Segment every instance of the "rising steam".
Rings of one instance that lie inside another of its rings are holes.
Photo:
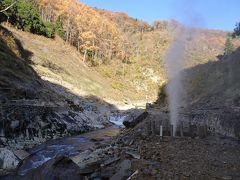
[[[170,122],[173,126],[173,130],[174,136],[176,133],[176,128],[178,124],[178,121],[179,109],[181,106],[181,97],[183,90],[182,84],[183,76],[181,71],[182,71],[184,67],[185,55],[185,47],[188,35],[188,30],[180,26],[177,30],[176,36],[174,41],[167,53],[165,60],[167,71],[169,82],[167,85],[167,89],[168,101],[170,112]]]
[[[166,65],[169,82],[167,85],[168,102],[170,113],[170,121],[173,126],[174,135],[176,135],[176,129],[178,124],[179,114],[179,110],[182,105],[181,103],[184,95],[184,88],[182,82],[184,79],[183,74],[183,70],[185,66],[185,58],[186,46],[188,39],[195,39],[198,33],[196,29],[191,27],[204,27],[204,20],[200,12],[195,9],[197,5],[195,1],[182,0],[184,1],[179,1],[179,3],[174,10],[174,17],[182,17],[182,21],[189,27],[181,26],[177,26],[175,37],[174,41],[169,49],[165,58],[165,63]]]

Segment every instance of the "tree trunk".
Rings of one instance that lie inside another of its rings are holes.
[[[123,61],[123,75],[125,79],[125,63]]]
[[[94,62],[97,63],[97,61],[98,51],[96,50],[94,54]],[[100,64],[100,62],[98,61],[99,66]]]
[[[86,48],[84,52],[83,62],[85,63],[87,51]]]
[[[70,25],[70,21],[68,17],[67,24],[66,37],[66,42],[69,43],[69,37]]]
[[[80,51],[80,44],[79,39],[77,43],[78,44],[77,47],[79,53]]]

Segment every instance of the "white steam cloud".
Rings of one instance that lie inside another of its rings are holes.
[[[182,105],[181,103],[183,98],[184,92],[184,87],[182,86],[182,82],[184,79],[182,72],[185,66],[185,54],[186,46],[188,39],[195,39],[198,33],[197,33],[196,29],[191,28],[182,26],[178,26],[175,34],[175,39],[168,51],[165,60],[169,82],[167,85],[168,102],[170,113],[170,122],[173,126],[174,135],[176,135],[176,129],[178,125],[179,113],[180,108]],[[180,13],[183,18],[185,23],[189,26],[198,27],[204,25],[204,21],[200,13],[195,10],[195,2],[192,0],[190,4],[187,0],[186,2],[181,4],[180,8],[174,11],[175,15]],[[185,1],[180,1],[183,2]]]
[[[182,84],[183,76],[181,72],[184,68],[185,56],[185,47],[188,35],[188,30],[182,27],[179,27],[177,31],[175,40],[174,42],[168,51],[165,60],[169,82],[167,85],[168,102],[170,111],[170,121],[173,126],[174,135],[176,132],[176,128],[178,124],[178,121],[179,109],[181,105],[181,97],[183,90]]]

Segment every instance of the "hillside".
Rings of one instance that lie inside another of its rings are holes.
[[[156,21],[152,26],[143,21],[132,18],[123,13],[113,12],[102,10],[97,10],[106,18],[116,25],[122,36],[129,40],[129,50],[131,54],[128,61],[123,64],[118,61],[114,61],[108,65],[104,65],[96,67],[99,72],[119,85],[118,88],[123,91],[130,88],[142,97],[153,100],[156,99],[159,86],[167,82],[165,58],[167,50],[172,44],[177,36],[176,32],[178,28],[183,26],[183,25],[174,20],[170,21]],[[185,43],[185,68],[193,67],[199,64],[204,64],[210,61],[218,61],[218,56],[223,54],[224,46],[226,39],[227,33],[219,30],[195,29],[194,28],[190,30],[191,34]],[[240,42],[237,38],[232,42],[239,48]]]
[[[110,101],[114,100],[120,102],[122,99],[122,93],[115,90],[110,86],[108,80],[103,77],[98,73],[96,71],[92,70],[81,61],[81,55],[73,48],[65,43],[59,38],[53,40],[21,31],[6,26],[1,28],[2,54],[3,61],[1,63],[3,75],[1,77],[2,86],[11,89],[18,89],[18,91],[29,91],[26,93],[33,93],[31,98],[36,98],[34,95],[38,96],[45,101],[52,102],[65,101],[64,98],[74,101],[74,96],[81,96],[85,97],[89,96],[93,96]],[[42,80],[67,89],[70,92],[76,95],[72,96],[61,88],[51,87],[44,87],[45,83],[41,84]],[[6,98],[9,100],[21,99],[21,96],[8,95]],[[22,70],[17,69],[18,66],[23,66]],[[11,60],[7,58],[13,53]],[[20,64],[15,67],[15,63]],[[2,64],[6,61],[7,64]]]
[[[157,20],[152,24],[130,17],[125,13],[109,11],[90,7],[81,2],[74,0],[69,1],[65,0],[36,0],[30,5],[35,8],[35,11],[39,11],[38,19],[46,32],[40,34],[53,38],[56,36],[58,40],[54,41],[41,39],[43,43],[28,42],[27,34],[21,36],[15,31],[16,35],[26,43],[27,48],[32,46],[37,48],[36,53],[39,58],[35,58],[35,69],[45,77],[47,73],[49,79],[57,78],[64,81],[65,85],[73,86],[83,93],[88,93],[102,97],[107,97],[129,103],[132,101],[153,101],[157,98],[158,88],[167,82],[165,58],[166,52],[173,43],[178,35],[176,33],[178,28],[185,26],[174,20],[168,21]],[[217,60],[217,56],[223,54],[227,33],[219,30],[191,29],[189,37],[185,43],[185,60],[186,68],[191,67],[211,61]],[[15,18],[14,10],[9,22],[23,30],[28,31],[28,25],[25,27],[19,26],[29,19],[24,19],[27,14],[23,14],[20,19],[23,18],[23,22],[17,23]],[[48,62],[44,62],[42,53],[47,53],[48,57],[53,56],[53,64]],[[53,66],[57,66],[53,72],[43,68],[47,64]],[[68,56],[74,59],[71,66],[68,60],[57,62],[57,59],[67,59]],[[82,75],[91,74],[91,76],[83,79],[85,81],[78,81]],[[16,6],[20,8],[25,5],[29,5],[29,1],[22,0],[23,4]],[[45,49],[52,49],[56,45],[56,50],[52,55]],[[62,52],[59,47],[65,42],[66,51]],[[240,44],[240,40],[233,40],[237,48]],[[80,67],[83,65],[89,66],[88,71]],[[49,44],[49,47],[43,48],[44,44]],[[76,69],[79,64],[81,72]],[[88,73],[90,69],[95,73]],[[60,73],[62,67],[64,72]],[[87,87],[86,82],[89,82]]]
[[[13,28],[7,27],[11,32],[16,39],[21,42],[22,48],[28,50],[31,55],[29,59],[31,66],[42,79],[64,86],[75,93],[81,95],[94,95],[100,97],[108,96],[111,97],[111,91],[115,91],[107,84],[109,84],[103,77],[96,72],[97,71],[92,70],[81,61],[82,56],[72,47],[63,42],[60,38],[54,40],[24,32],[16,30]]]
[[[192,115],[194,120],[192,121],[198,121],[198,123],[206,122],[214,128],[216,132],[227,135],[227,136],[240,137],[240,124],[239,120],[240,114],[240,75],[239,77],[240,69],[240,49],[238,48],[235,52],[230,55],[219,60],[220,61],[205,63],[207,64],[198,65],[185,71],[185,76],[184,85],[185,95],[183,100],[184,112]]]
[[[140,20],[130,17],[126,13],[114,12],[93,8],[75,0],[68,1],[64,0],[59,1],[39,0],[35,0],[37,5],[42,19],[45,23],[47,28],[49,23],[58,24],[62,25],[62,33],[61,38],[68,44],[76,48],[79,53],[78,57],[80,61],[89,66],[100,74],[107,81],[110,88],[119,95],[111,97],[119,97],[126,102],[137,101],[143,100],[143,96],[145,101],[153,101],[157,98],[158,88],[167,80],[166,76],[164,59],[167,50],[171,45],[176,35],[176,28],[184,26],[175,20],[167,21],[155,21],[152,25]],[[218,55],[223,53],[224,45],[227,33],[222,31],[198,29],[191,29],[192,34],[186,43],[186,67],[191,67],[196,65],[205,63],[211,60],[215,60]],[[95,91],[99,91],[95,86]],[[101,95],[101,92],[96,93]]]
[[[91,95],[96,96],[109,102],[124,102],[130,104],[137,102],[151,102],[156,100],[159,88],[167,82],[165,58],[167,51],[174,41],[177,35],[176,32],[179,27],[184,26],[175,20],[167,21],[156,21],[151,25],[143,21],[128,16],[127,14],[91,8],[84,4],[74,1],[43,1],[39,0],[37,2],[41,13],[42,19],[48,22],[55,22],[60,18],[63,26],[64,36],[61,37],[57,36],[53,39],[48,39],[40,36],[17,30],[8,26],[8,30],[12,32],[14,36],[31,55],[27,58],[37,75],[43,79],[65,87],[75,94],[83,96]],[[211,61],[218,61],[218,56],[224,53],[223,51],[227,33],[219,30],[191,29],[189,37],[185,43],[185,67],[188,68]],[[240,41],[236,38],[233,42],[237,48],[240,44]],[[6,43],[10,49],[11,38]],[[100,25],[103,29],[97,30]],[[74,16],[75,11],[78,15]],[[50,7],[51,11],[47,11]],[[110,38],[107,34],[111,34]],[[119,53],[122,54],[120,58]]]

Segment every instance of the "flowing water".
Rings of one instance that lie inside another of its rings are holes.
[[[95,146],[96,140],[99,141],[104,142],[115,136],[120,132],[120,128],[123,127],[123,120],[125,119],[126,115],[117,114],[113,114],[110,118],[110,120],[114,125],[110,127],[83,134],[78,136],[71,137],[67,137],[53,140],[46,142],[36,147],[29,150],[30,156],[23,161],[20,165],[18,169],[18,174],[20,175],[24,175],[34,169],[39,167],[49,160],[60,156],[65,156],[67,157],[77,155],[81,152],[88,149],[88,148],[93,147]]]

